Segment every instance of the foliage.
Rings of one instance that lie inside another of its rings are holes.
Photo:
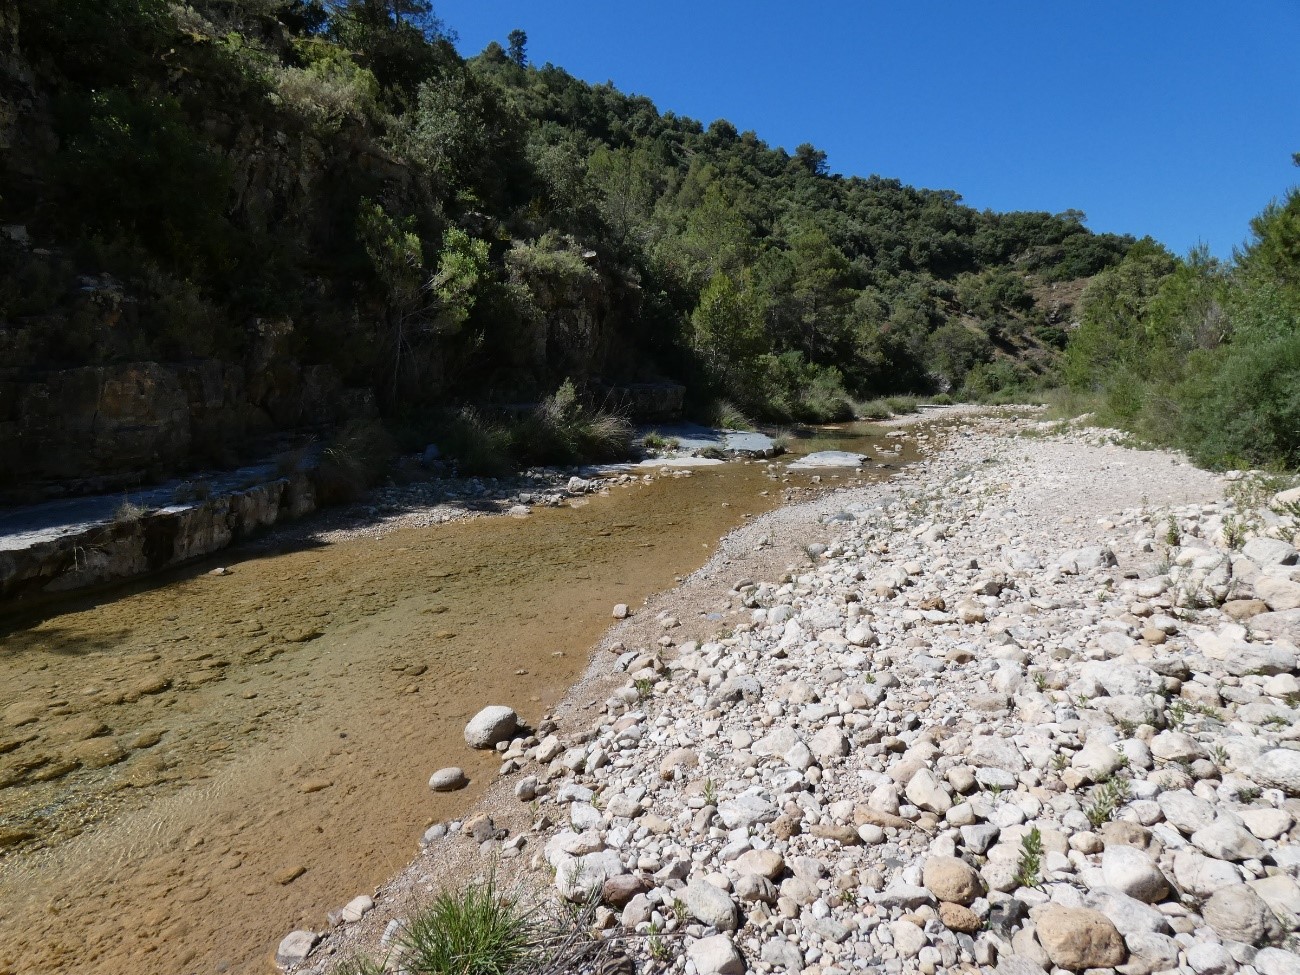
[[[531,959],[540,957],[538,945],[539,930],[535,912],[498,890],[492,877],[482,883],[470,885],[458,893],[441,892],[431,904],[405,923],[398,938],[404,968],[416,975],[510,975]]]
[[[550,64],[530,65],[522,29],[466,61],[427,0],[199,0],[183,7],[152,0],[25,0],[16,59],[31,70],[49,132],[4,159],[0,221],[27,226],[38,246],[0,268],[0,310],[23,321],[22,336],[2,348],[21,367],[210,356],[261,366],[253,322],[292,322],[291,358],[334,367],[348,384],[376,389],[386,415],[438,414],[485,470],[502,451],[486,414],[460,414],[448,404],[536,399],[571,376],[577,388],[671,376],[687,381],[695,404],[726,400],[752,416],[780,421],[846,419],[856,400],[969,386],[983,396],[1028,387],[1048,373],[1065,328],[1034,299],[1048,285],[1136,262],[1130,238],[1091,233],[1079,212],[994,214],[965,206],[956,192],[913,188],[891,179],[832,175],[825,151],[807,142],[788,152],[721,119],[707,126],[604,84],[591,85]],[[548,458],[621,450],[616,422],[531,417]],[[1207,298],[1194,275],[1185,298],[1169,297],[1170,322],[1223,307],[1257,332],[1280,328],[1269,302]],[[1294,206],[1290,199],[1261,221],[1252,272],[1273,281],[1294,250]],[[76,297],[80,274],[113,274],[132,312],[106,336]],[[1104,348],[1113,329],[1098,298],[1093,348]],[[510,432],[505,455],[528,456]],[[1074,378],[1088,386],[1094,374],[1080,366]]]
[[[1252,223],[1253,239],[1232,265],[1222,264],[1198,246],[1181,261],[1145,241],[1134,247],[1120,264],[1098,276],[1085,294],[1082,323],[1066,350],[1064,373],[1072,388],[1102,395],[1102,420],[1131,429],[1148,441],[1179,446],[1210,467],[1300,465],[1300,271],[1300,201],[1293,191],[1282,204],[1270,204]]]

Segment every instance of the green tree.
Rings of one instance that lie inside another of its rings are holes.
[[[527,63],[526,47],[528,39],[526,33],[521,29],[514,29],[508,36],[508,59],[520,68],[524,68]]]

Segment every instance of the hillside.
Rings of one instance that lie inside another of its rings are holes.
[[[810,143],[788,153],[720,119],[707,126],[605,85],[587,85],[554,65],[529,65],[524,35],[464,60],[424,0],[203,0],[187,7],[154,0],[22,0],[1,12],[0,213],[0,445],[20,460],[4,474],[13,484],[103,473],[101,488],[123,473],[146,480],[191,463],[232,463],[261,435],[377,413],[413,444],[430,435],[447,405],[537,400],[571,378],[593,402],[610,402],[610,388],[669,379],[684,384],[695,410],[720,397],[761,418],[817,420],[850,414],[853,398],[961,388],[991,392],[1050,372],[1069,323],[1043,289],[1089,277],[1121,260],[1133,240],[1088,232],[1080,213],[980,213],[951,191],[916,189],[890,178],[838,176]]]

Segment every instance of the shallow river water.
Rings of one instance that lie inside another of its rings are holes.
[[[487,703],[507,703],[533,722],[558,702],[581,673],[617,602],[634,606],[705,562],[722,535],[822,475],[824,486],[858,482],[852,471],[789,474],[779,462],[727,464],[629,486],[522,519],[495,517],[323,544],[227,551],[218,560],[80,601],[0,630],[0,972],[197,973],[270,971],[275,942],[292,927],[321,927],[326,912],[385,879],[408,861],[423,827],[467,810],[491,779],[498,762],[463,746],[464,721]],[[795,447],[855,449],[876,457],[887,440],[869,428],[852,428]],[[460,764],[473,780],[470,789],[444,797],[427,790],[431,770]],[[871,462],[865,479],[891,473]]]

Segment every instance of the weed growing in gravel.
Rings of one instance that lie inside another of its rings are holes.
[[[1121,775],[1115,775],[1099,784],[1093,794],[1093,800],[1084,810],[1085,814],[1094,828],[1099,828],[1112,819],[1119,806],[1127,799],[1129,792],[1129,779]]]
[[[644,700],[652,695],[654,683],[650,678],[640,678],[634,681],[634,687],[637,693],[639,700]]]
[[[1176,548],[1180,544],[1181,538],[1181,533],[1177,522],[1172,514],[1168,516],[1164,540],[1167,546],[1171,548]]]
[[[1015,877],[1016,884],[1021,887],[1037,887],[1041,882],[1041,865],[1043,852],[1041,832],[1035,825],[1022,839],[1020,856]]]
[[[1210,758],[1214,761],[1215,765],[1221,769],[1227,766],[1229,758],[1227,750],[1220,744],[1215,744],[1210,750]]]
[[[1254,802],[1263,794],[1260,788],[1252,786],[1244,786],[1237,789],[1236,795],[1238,800],[1244,803]]]
[[[716,784],[711,777],[705,780],[702,792],[703,797],[707,805],[716,806],[718,797],[717,793]]]

